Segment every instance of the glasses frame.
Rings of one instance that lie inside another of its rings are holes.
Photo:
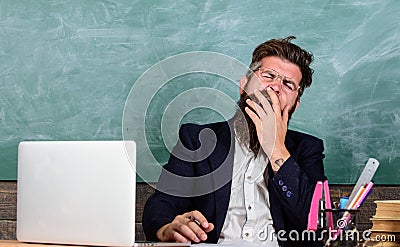
[[[282,89],[289,93],[293,93],[300,92],[301,86],[297,86],[294,81],[290,78],[286,76],[282,75],[277,71],[273,69],[266,67],[262,68],[260,67],[255,71],[259,71],[260,73],[261,79],[263,79],[262,73],[266,73],[266,70],[269,70],[275,74],[275,78],[270,82],[276,82],[277,79],[280,78],[280,84]],[[284,81],[289,81],[293,83],[296,89],[294,90],[292,90],[284,86],[283,80]],[[288,90],[285,90],[285,88],[289,89]]]

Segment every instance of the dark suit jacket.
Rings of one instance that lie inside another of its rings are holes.
[[[194,210],[198,210],[211,222],[215,225],[215,229],[208,234],[207,242],[217,243],[223,226],[228,207],[231,189],[231,184],[234,149],[233,127],[230,121],[204,125],[186,124],[181,127],[179,134],[181,143],[176,146],[160,177],[155,193],[150,197],[145,206],[142,222],[147,240],[157,241],[156,232],[164,225],[172,221],[177,215]],[[276,233],[282,229],[288,233],[292,230],[296,230],[301,234],[307,227],[308,214],[312,196],[316,181],[321,181],[325,180],[323,165],[323,142],[315,137],[299,132],[288,130],[285,143],[291,155],[275,175],[270,171],[267,183],[270,200],[270,209]],[[319,243],[292,243],[289,238],[288,241],[280,241],[281,246],[303,246],[322,245]],[[285,239],[289,235],[282,235]],[[196,151],[190,152],[184,149]],[[197,162],[189,162],[193,159]]]

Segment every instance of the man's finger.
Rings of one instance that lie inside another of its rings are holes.
[[[208,222],[207,220],[202,213],[196,210],[189,213],[187,214],[189,215],[188,218],[201,227],[202,227],[202,230],[206,231],[204,232],[209,232],[213,230],[214,229],[214,225],[213,224]]]
[[[172,234],[172,240],[173,238],[175,242],[188,242],[190,241],[179,233],[180,232],[174,231]]]
[[[272,115],[274,111],[273,107],[269,101],[259,90],[255,90],[254,93],[254,94],[260,103],[262,107],[264,112],[268,115]]]
[[[258,115],[252,110],[248,107],[245,107],[245,110],[246,112],[253,122],[255,124],[256,128],[260,128],[258,126],[260,125],[260,121],[261,121]]]
[[[191,216],[193,217],[192,220],[197,223],[199,223],[199,225],[203,228],[208,228],[209,223],[208,222],[207,220],[202,213],[196,210],[195,210],[190,213],[192,213]]]
[[[195,233],[187,224],[181,223],[177,223],[175,227],[175,230],[182,236],[186,239],[188,239],[197,243],[201,241],[200,240]]]
[[[285,126],[287,126],[289,117],[289,106],[286,106],[283,111],[282,116],[282,118],[285,124]]]
[[[274,112],[279,116],[281,116],[282,113],[279,99],[275,91],[270,87],[269,86],[266,90],[271,99],[272,103],[272,107]]]
[[[207,238],[207,234],[205,233],[210,231],[214,228],[213,224],[209,223],[203,214],[197,210],[193,210],[195,211],[192,211],[190,217],[189,215],[189,219],[193,222],[190,225],[191,228],[201,240],[205,241]]]
[[[250,107],[248,108],[254,112],[256,111],[255,106],[256,103],[253,101],[249,99],[247,99],[246,102],[246,104]]]
[[[203,230],[208,233],[209,232],[213,230],[214,229],[214,225],[211,223],[209,223],[208,228],[204,229]]]
[[[193,231],[198,238],[199,239],[203,241],[205,241],[207,239],[207,235],[203,228],[197,223],[193,221],[192,221],[188,223],[188,227]]]
[[[264,110],[260,105],[249,99],[247,99],[246,102],[252,109],[255,114],[260,118],[266,116],[266,114]]]

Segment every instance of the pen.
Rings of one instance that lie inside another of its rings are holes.
[[[371,191],[372,187],[374,184],[374,182],[370,181],[372,182],[369,182],[365,190],[364,191],[364,192],[360,197],[358,201],[357,201],[355,205],[355,209],[358,209],[366,199]]]
[[[194,217],[191,215],[187,218],[189,218],[189,220],[193,221],[195,223],[199,226],[201,227],[201,225],[199,221]]]

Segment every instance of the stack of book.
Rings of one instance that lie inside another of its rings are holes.
[[[371,218],[373,225],[371,231],[370,241],[366,242],[365,246],[383,246],[387,247],[392,246],[400,246],[400,200],[386,200],[384,201],[375,201],[377,206],[375,215]]]

